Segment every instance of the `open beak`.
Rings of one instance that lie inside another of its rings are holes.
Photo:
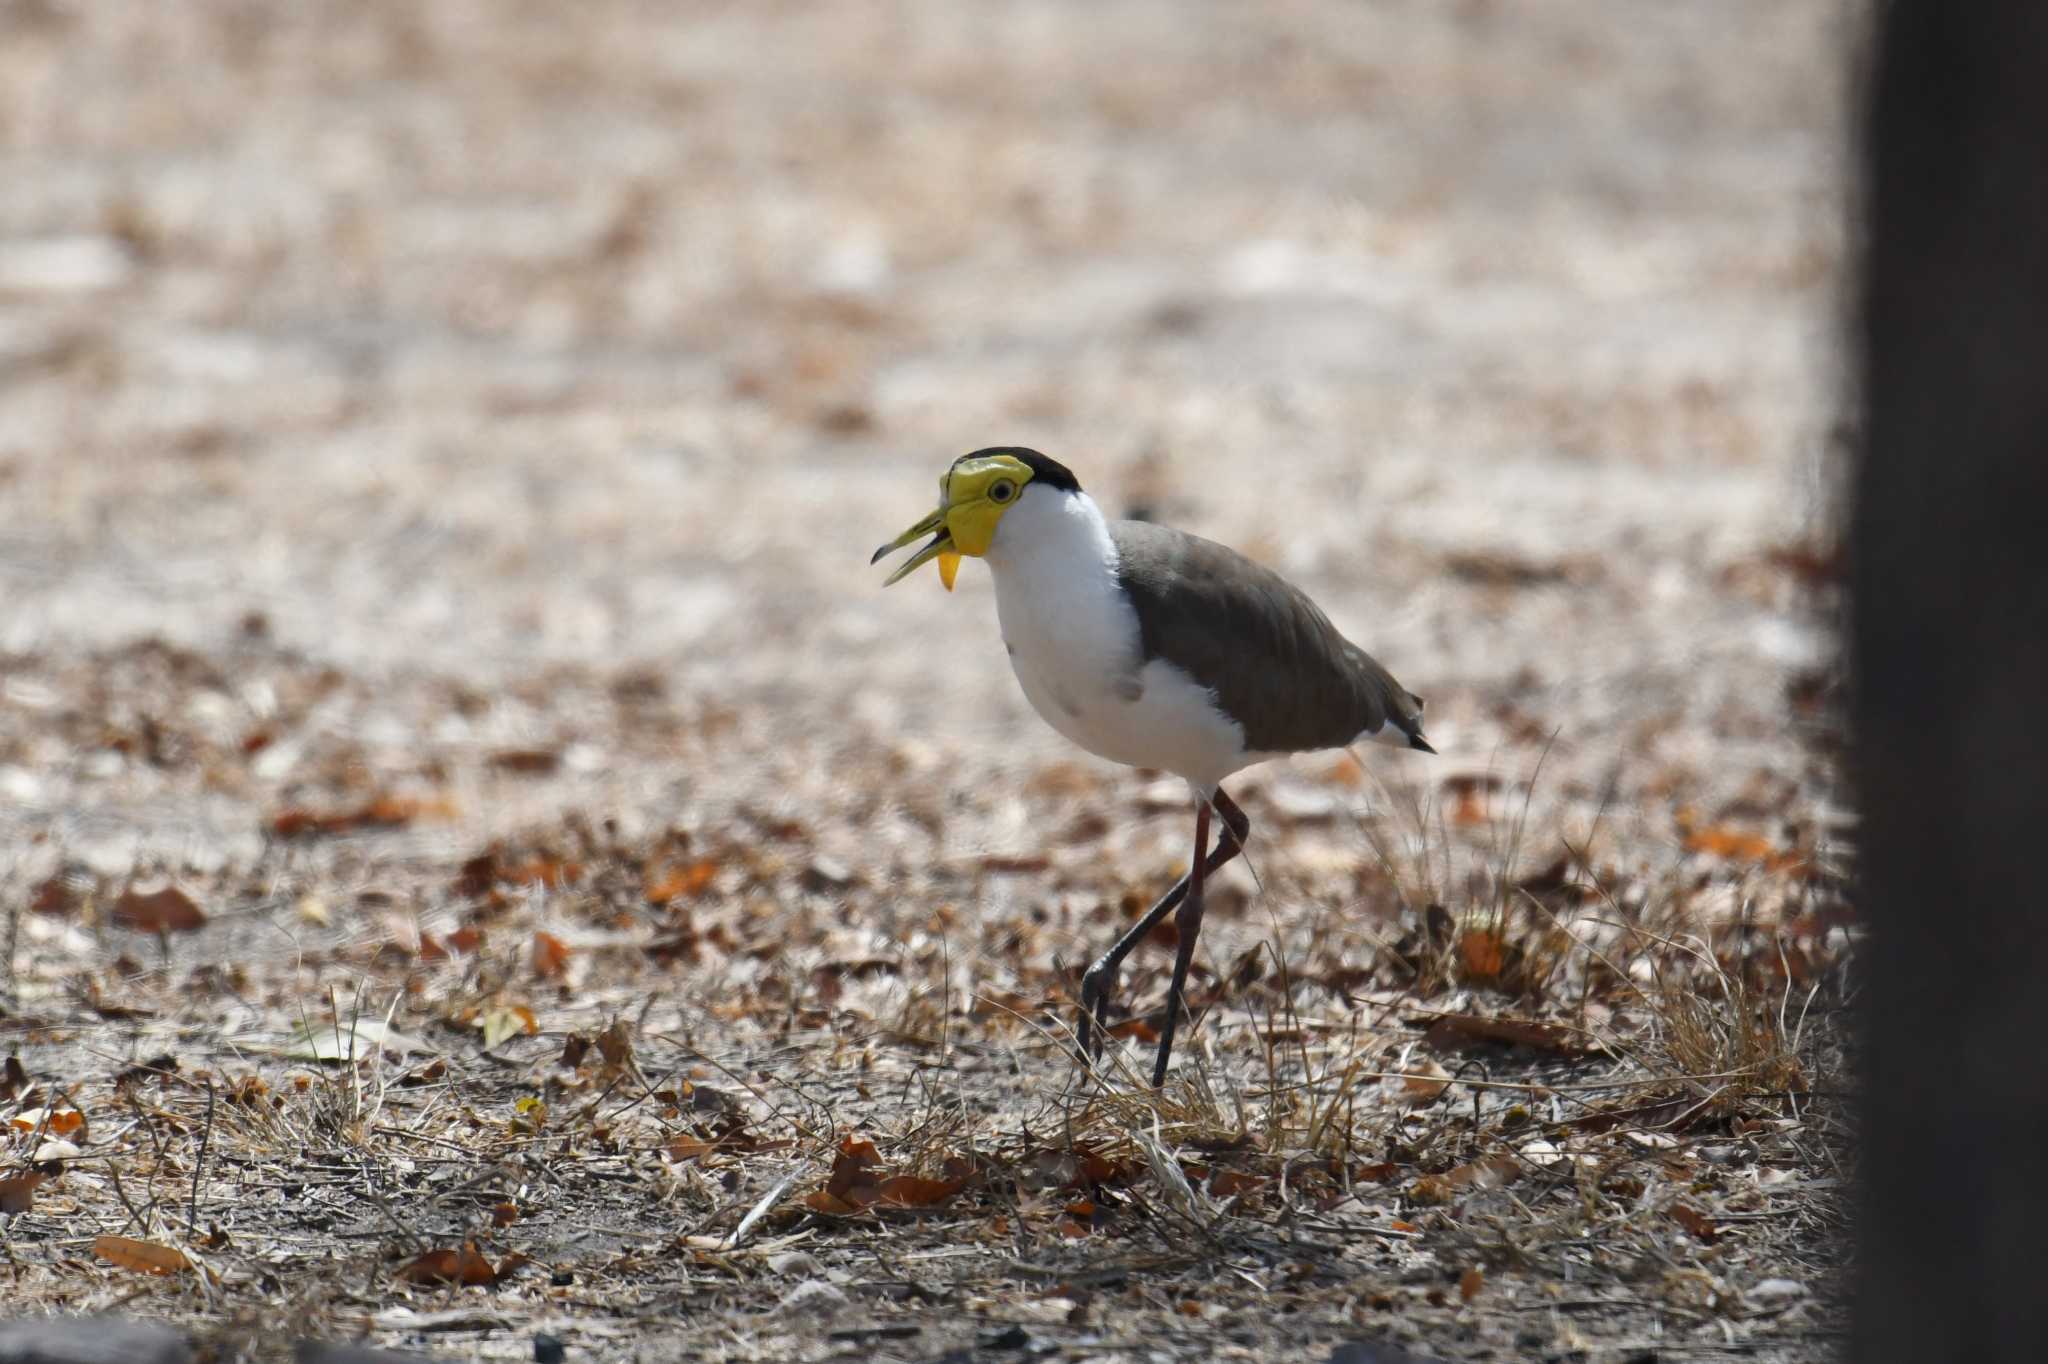
[[[954,550],[950,532],[946,525],[947,508],[941,507],[890,542],[879,547],[871,558],[871,565],[923,535],[931,532],[932,538],[885,580],[884,586],[893,585],[927,562],[938,559],[942,583],[950,591],[953,587],[961,555]]]

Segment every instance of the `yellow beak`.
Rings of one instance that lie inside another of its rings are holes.
[[[961,556],[953,547],[950,531],[946,525],[947,508],[941,507],[890,542],[879,547],[871,558],[871,565],[924,534],[932,533],[933,538],[885,580],[884,587],[892,585],[929,561],[938,560],[942,584],[950,591],[953,587]]]

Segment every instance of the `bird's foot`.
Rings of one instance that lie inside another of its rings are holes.
[[[1077,1029],[1078,1057],[1083,1067],[1092,1066],[1100,1057],[1108,1035],[1107,1024],[1108,999],[1117,982],[1118,969],[1106,960],[1098,960],[1084,973],[1081,984],[1080,1015]]]

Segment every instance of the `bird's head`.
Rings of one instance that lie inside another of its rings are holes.
[[[933,537],[885,580],[885,586],[894,584],[930,560],[938,560],[943,584],[951,591],[961,555],[984,556],[994,540],[1002,517],[1035,485],[1076,493],[1079,485],[1067,468],[1035,451],[1017,447],[991,447],[962,456],[940,477],[939,507],[873,554],[871,564],[928,533]]]

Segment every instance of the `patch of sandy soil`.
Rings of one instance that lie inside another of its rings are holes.
[[[1837,1326],[1835,1009],[1849,818],[1836,802],[1827,663],[1848,68],[1859,11],[1834,0],[1653,7],[1621,3],[949,4],[20,4],[0,6],[0,881],[7,911],[10,1174],[47,1173],[6,1229],[21,1309],[130,1311],[179,1321],[225,1356],[271,1357],[298,1330],[476,1358],[530,1358],[539,1332],[586,1359],[1320,1358],[1354,1340],[1446,1359],[1816,1358]],[[1163,1096],[1142,1089],[1171,937],[1132,958],[1104,1084],[1083,1084],[1064,1049],[1075,971],[1186,864],[1190,819],[1176,786],[1077,755],[1031,715],[1007,672],[985,572],[882,589],[867,553],[925,511],[951,457],[996,442],[1055,453],[1104,504],[1230,542],[1292,576],[1428,701],[1437,757],[1324,755],[1253,770],[1231,788],[1257,823],[1251,858],[1217,883],[1195,978],[1202,1016]],[[157,1278],[94,1251],[105,1234],[182,1247],[186,1268]],[[453,1288],[408,1265],[469,1240],[497,1281]],[[352,1018],[393,1030],[334,1058]]]

